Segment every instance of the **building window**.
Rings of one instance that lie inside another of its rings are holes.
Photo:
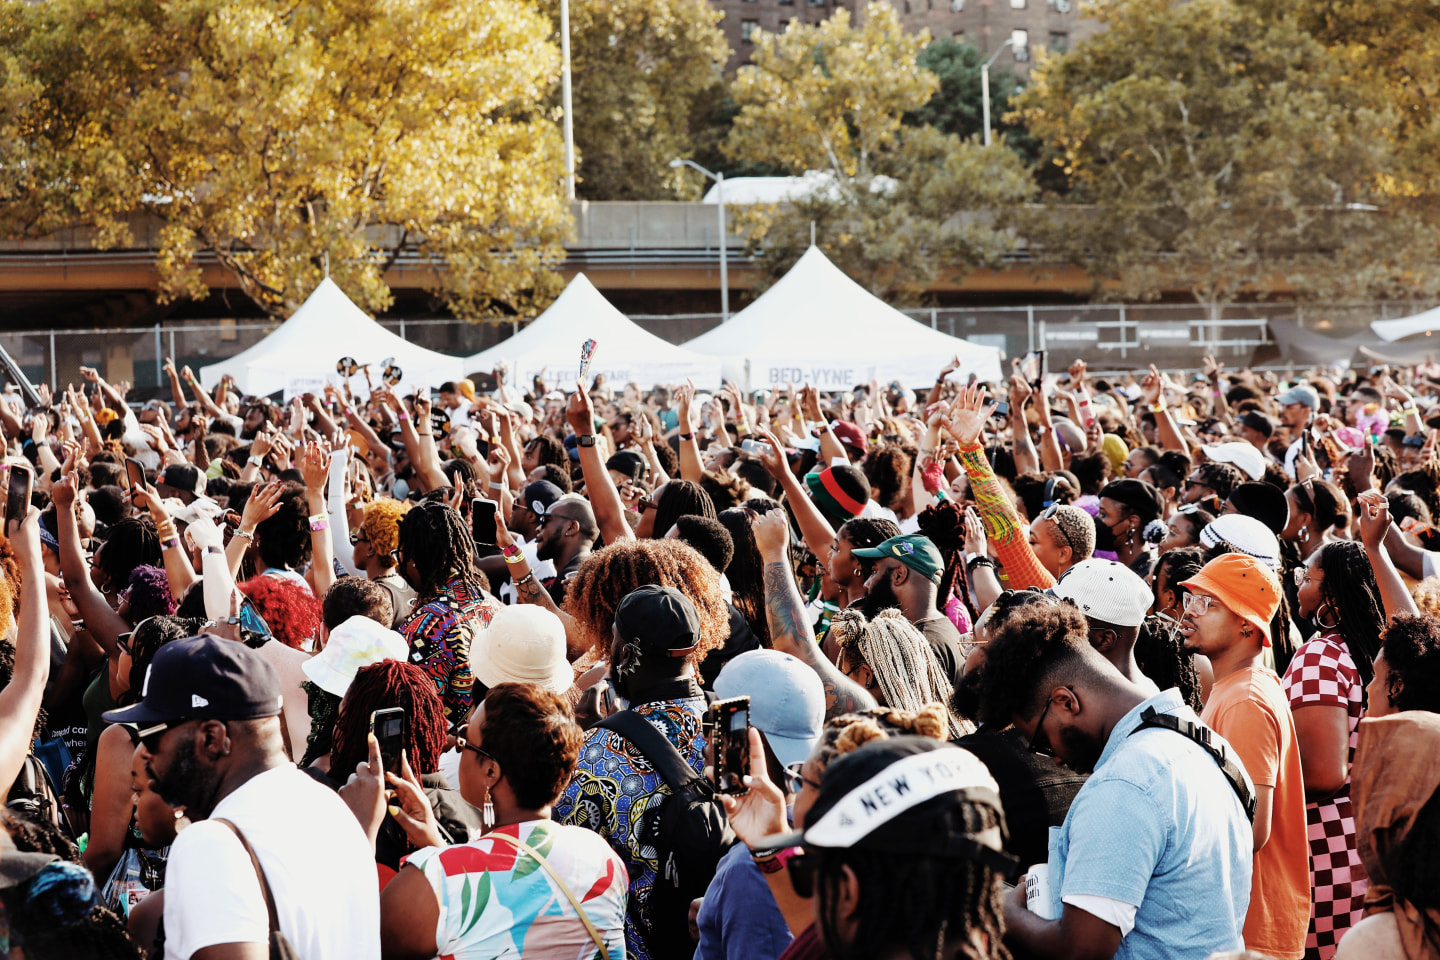
[[[1070,12],[1072,7],[1071,0],[1048,0],[1048,5],[1052,11],[1061,14],[1066,14]]]
[[[957,13],[964,11],[964,0],[950,0],[950,11]]]
[[[1068,34],[1064,32],[1051,32],[1049,35],[1049,50],[1054,53],[1059,54],[1063,54],[1068,51]]]
[[[807,0],[808,5],[812,7],[821,7],[825,6],[826,0]]]
[[[1016,29],[1012,31],[1012,49],[1014,56],[1015,62],[1027,62],[1029,59],[1028,40],[1028,31],[1021,29]]]
[[[1026,0],[1010,0],[1010,5],[1011,9],[1022,10],[1026,8]]]
[[[780,5],[794,5],[794,0],[778,0]]]
[[[743,43],[754,43],[754,33],[759,29],[758,21],[753,19],[744,19],[741,23],[741,38]]]

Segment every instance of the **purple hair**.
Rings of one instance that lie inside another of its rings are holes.
[[[137,623],[149,617],[163,615],[174,615],[176,608],[176,602],[171,592],[166,572],[160,567],[148,565],[139,565],[132,570],[129,580],[129,609],[132,622]]]

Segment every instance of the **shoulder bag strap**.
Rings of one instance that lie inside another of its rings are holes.
[[[1256,808],[1256,800],[1246,783],[1244,773],[1223,747],[1212,741],[1213,730],[1202,723],[1193,722],[1171,714],[1162,714],[1148,706],[1142,714],[1142,721],[1130,735],[1142,729],[1158,728],[1170,730],[1186,737],[1206,751],[1216,762],[1238,796],[1248,818],[1253,821]]]
[[[597,725],[616,732],[640,750],[675,793],[699,777],[672,742],[650,722],[632,710],[624,710],[604,719]]]
[[[607,960],[609,955],[603,937],[589,918],[578,899],[569,886],[544,856],[525,842],[514,836],[497,831],[485,835],[482,839],[501,839],[516,846],[521,851],[535,860],[556,884],[568,900],[593,941],[600,951],[599,956],[602,960]]]
[[[260,884],[268,913],[270,933],[279,932],[278,916],[272,892],[264,872],[253,849],[244,835],[237,826],[230,821],[222,818],[214,818],[216,822],[221,823],[231,830],[244,848],[250,859]]]

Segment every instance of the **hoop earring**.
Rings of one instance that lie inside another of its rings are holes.
[[[857,578],[861,576],[862,572],[861,568],[855,567],[853,575]]]
[[[1338,613],[1327,599],[1316,612],[1316,625],[1325,630],[1333,630],[1338,628],[1340,624],[1340,619]],[[1327,623],[1323,620],[1322,616],[1328,609],[1334,618],[1334,623]]]
[[[1298,539],[1303,542],[1308,539],[1308,525],[1302,525],[1297,532]]]

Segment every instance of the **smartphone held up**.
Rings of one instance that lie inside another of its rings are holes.
[[[11,461],[8,465],[7,493],[5,519],[7,533],[11,524],[22,522],[28,514],[34,475],[28,465]]]
[[[749,790],[744,780],[750,768],[749,713],[750,697],[737,697],[713,702],[708,709],[708,722],[712,732],[714,783],[719,794],[742,794]]]

